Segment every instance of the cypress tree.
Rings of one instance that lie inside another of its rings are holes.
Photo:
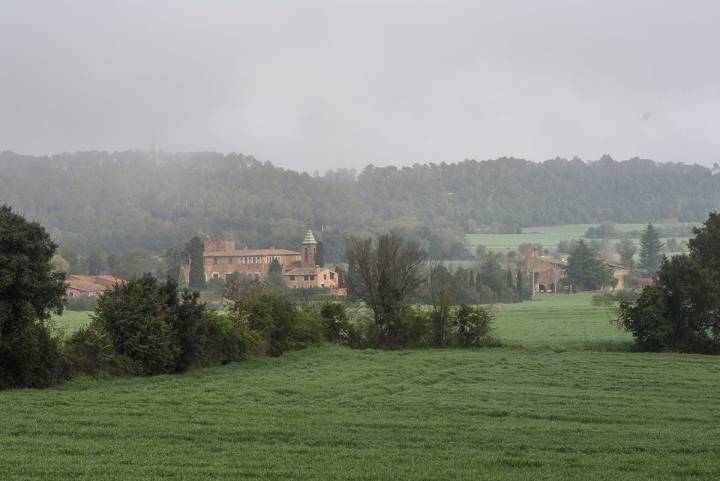
[[[525,297],[524,288],[524,280],[522,272],[522,270],[518,268],[516,278],[516,284],[515,288],[519,299],[523,301]]]
[[[186,252],[190,260],[189,287],[191,289],[200,290],[205,288],[205,278],[203,262],[203,243],[200,237],[195,236],[186,244]]]
[[[658,231],[652,224],[648,224],[641,237],[640,244],[641,244],[639,268],[651,276],[655,276],[661,265],[663,260],[662,249],[663,245],[660,239],[660,235]]]
[[[324,248],[323,243],[322,241],[318,241],[316,247],[316,249],[315,262],[317,266],[324,267],[325,263],[324,258]]]

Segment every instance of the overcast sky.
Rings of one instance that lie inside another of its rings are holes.
[[[305,170],[446,161],[514,156],[539,161],[558,156],[596,159],[607,153],[619,160],[636,156],[663,161],[720,163],[720,1],[567,0],[485,1],[199,1],[64,1],[0,0],[0,149],[37,154],[90,149],[112,150],[149,149],[154,139],[160,150],[240,152],[287,167]]]

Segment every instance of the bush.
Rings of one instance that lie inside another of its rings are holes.
[[[127,357],[118,355],[114,352],[113,345],[107,334],[92,325],[78,330],[65,342],[64,357],[68,364],[68,368],[71,376],[83,375],[102,376],[133,376],[142,373],[141,366]]]
[[[204,313],[201,331],[203,336],[192,367],[207,367],[222,364],[226,364],[243,360],[256,351],[260,341],[260,335],[249,327],[246,322],[209,310]]]
[[[176,363],[181,352],[173,326],[171,306],[177,304],[175,283],[161,285],[154,276],[148,275],[112,287],[100,296],[97,310],[93,317],[93,327],[106,334],[113,344],[113,351],[136,362],[142,375],[151,375],[176,371]]]
[[[320,342],[322,338],[322,328],[319,317],[310,307],[298,308],[295,301],[287,295],[273,290],[265,289],[259,291],[254,295],[237,300],[230,309],[229,316],[234,322],[245,323],[253,330],[258,332],[261,338],[260,351],[274,356],[278,356],[287,351],[300,349],[314,343]]]
[[[480,307],[480,306],[475,307],[464,304],[455,309],[451,317],[451,330],[453,335],[454,345],[458,347],[496,347],[501,344],[491,336],[492,330],[492,325],[495,319],[495,312],[493,308]]]
[[[58,340],[50,335],[48,328],[40,320],[14,332],[4,333],[0,340],[0,389],[21,387],[38,388],[47,387],[61,382],[68,377],[67,365],[63,358]]]
[[[351,332],[352,327],[349,323],[345,307],[342,303],[326,301],[321,305],[320,312],[320,316],[322,321],[323,333],[325,339],[331,342],[342,344],[348,344],[352,336]]]

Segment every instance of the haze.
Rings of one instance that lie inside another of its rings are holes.
[[[620,159],[636,156],[662,161],[685,161],[709,165],[720,160],[720,54],[719,3],[710,1],[665,2],[633,1],[358,2],[314,1],[165,1],[47,1],[0,1],[0,148],[34,155],[89,149],[109,150],[148,149],[154,144],[162,150],[241,152],[288,167],[309,171],[347,167],[514,156],[540,161],[558,156],[595,159],[606,153]]]

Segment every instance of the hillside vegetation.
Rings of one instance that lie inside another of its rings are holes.
[[[217,153],[85,152],[36,158],[5,152],[0,153],[0,200],[30,218],[42,222],[61,243],[85,254],[94,249],[110,252],[141,248],[156,252],[183,244],[191,235],[231,236],[250,246],[298,247],[307,224],[322,232],[330,262],[341,257],[347,233],[394,229],[405,236],[428,240],[431,258],[459,258],[464,233],[478,225],[500,224],[506,230],[535,225],[584,224],[605,221],[635,223],[672,218],[681,221],[698,221],[720,206],[720,177],[703,167],[680,164],[661,164],[639,159],[621,162],[607,158],[589,163],[557,159],[539,163],[509,158],[478,162],[471,159],[453,164],[427,164],[401,168],[368,166],[360,172],[337,170],[318,176],[295,172],[239,154],[222,155]]]

